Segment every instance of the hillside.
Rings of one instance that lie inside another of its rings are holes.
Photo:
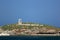
[[[31,26],[31,25],[30,26],[26,26],[27,25],[7,24],[7,25],[4,25],[1,27],[4,30],[22,29],[22,28],[25,28],[25,29],[31,29],[35,27],[41,29],[41,28],[47,28],[47,29],[56,29],[56,30],[60,30],[60,28],[54,27],[54,26],[50,26],[45,24],[39,24],[39,26]],[[34,24],[34,23],[30,23],[30,24]],[[25,23],[26,24],[26,23]],[[29,23],[28,24],[29,24]]]
[[[11,35],[15,35],[13,34],[17,35],[24,34],[22,35],[29,34],[29,35],[36,34],[53,34],[60,33],[59,30],[60,32],[60,28],[54,27],[55,26],[50,26],[45,24],[41,24],[33,23],[23,23],[19,25],[17,24],[10,24],[4,25],[0,27],[2,30],[0,30],[1,32],[0,33],[5,31],[5,32],[10,34]]]

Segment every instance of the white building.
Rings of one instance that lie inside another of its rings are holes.
[[[30,26],[30,24],[24,24],[22,23],[22,19],[18,19],[18,25],[23,25]]]
[[[18,19],[18,25],[21,25],[22,23],[22,19]]]
[[[18,19],[18,25],[22,25],[31,26],[39,26],[39,25],[40,24],[24,24],[22,23],[22,19]],[[42,26],[44,25],[40,25],[41,26]]]

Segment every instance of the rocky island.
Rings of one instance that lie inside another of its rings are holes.
[[[17,36],[22,35],[35,35],[38,36],[36,35],[41,36],[60,36],[60,28],[54,27],[55,26],[51,26],[44,24],[35,23],[27,22],[22,22],[21,18],[20,20],[19,18],[18,23],[14,24],[10,24],[4,25],[0,27],[0,36],[12,36],[19,35]]]

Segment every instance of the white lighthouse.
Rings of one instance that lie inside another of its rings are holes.
[[[22,25],[22,19],[18,19],[18,25]]]

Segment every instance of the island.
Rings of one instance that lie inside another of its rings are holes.
[[[8,24],[1,26],[0,27],[0,36],[16,36],[25,35],[38,36],[60,36],[60,28],[57,27],[44,24],[35,23],[29,22],[22,22],[21,18],[20,20],[19,18],[18,21],[16,24]]]

